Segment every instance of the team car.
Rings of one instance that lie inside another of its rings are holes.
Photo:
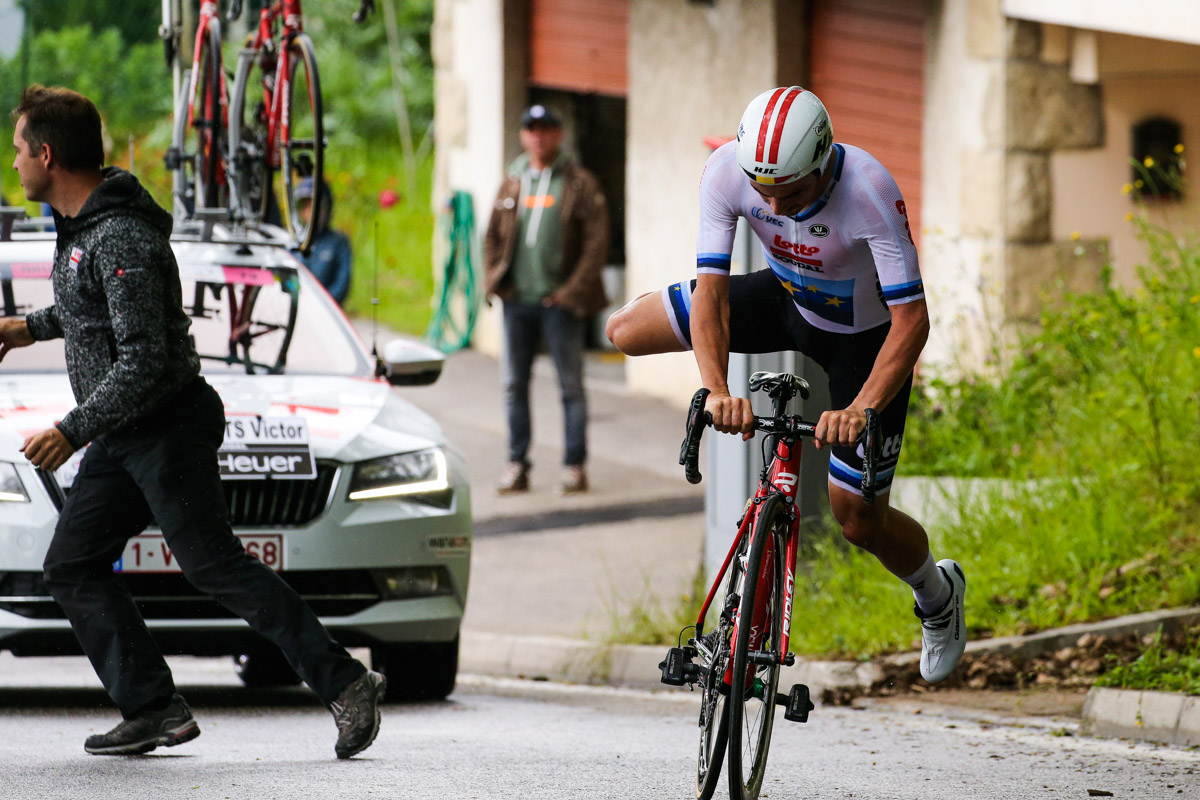
[[[377,358],[321,286],[288,249],[286,235],[269,227],[233,230],[205,221],[178,224],[172,242],[203,375],[225,402],[226,437],[218,458],[233,531],[252,553],[300,593],[339,642],[347,647],[370,647],[372,667],[388,675],[389,699],[444,698],[455,686],[460,625],[466,602],[472,541],[469,486],[462,457],[432,418],[406,401],[396,387],[433,383],[440,374],[444,356],[437,350],[403,339],[388,341]],[[34,469],[19,451],[25,439],[60,420],[75,404],[67,378],[61,339],[11,351],[0,364],[0,647],[18,656],[81,654],[69,624],[43,585],[42,562],[84,451],[53,474]],[[234,657],[239,676],[249,687],[299,683],[279,651],[213,600],[191,588],[154,525],[130,540],[113,570],[121,573],[164,653]],[[0,214],[0,315],[12,318],[53,303],[51,276],[55,239],[48,220],[23,220],[23,209],[1,209]]]

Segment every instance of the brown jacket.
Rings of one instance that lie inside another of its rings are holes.
[[[561,262],[561,303],[579,317],[587,317],[601,310],[607,303],[601,277],[601,270],[607,257],[609,242],[608,215],[606,201],[595,176],[575,161],[570,159],[563,166],[564,181],[562,202],[559,206],[562,226],[563,256]],[[520,178],[510,173],[505,177],[495,201],[484,240],[485,288],[488,295],[507,300],[515,297],[515,285],[509,273],[518,234],[517,203],[520,187]]]

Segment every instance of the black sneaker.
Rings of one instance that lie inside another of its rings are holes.
[[[107,733],[90,736],[85,742],[85,751],[90,754],[103,755],[135,755],[149,752],[160,746],[175,746],[192,740],[200,735],[200,730],[186,702],[179,694],[174,694],[167,708],[159,711],[149,711],[134,719],[124,720]]]
[[[386,677],[374,671],[368,671],[349,685],[329,707],[334,716],[339,732],[335,750],[338,759],[347,759],[369,747],[377,736],[380,725],[380,705],[386,692]]]

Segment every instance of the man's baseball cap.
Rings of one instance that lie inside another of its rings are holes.
[[[522,115],[520,124],[521,128],[528,128],[537,123],[553,126],[561,126],[561,121],[555,113],[545,106],[540,104],[534,104],[526,109]]]

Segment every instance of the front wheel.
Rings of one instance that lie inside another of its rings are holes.
[[[284,219],[299,249],[306,254],[310,252],[315,235],[321,227],[324,201],[322,195],[324,138],[322,97],[313,44],[306,34],[298,34],[288,46],[289,78],[281,111],[279,141],[281,151],[280,174],[282,179],[281,196],[285,202]]]
[[[785,543],[792,519],[791,512],[778,494],[766,499],[754,525],[736,627],[729,692],[729,783],[731,800],[756,800],[762,787],[771,736],[782,653]]]
[[[449,642],[430,642],[399,644],[371,648],[372,669],[385,675],[388,679],[385,699],[390,702],[416,700],[440,700],[446,698],[454,689],[458,666],[459,640],[458,636]]]

